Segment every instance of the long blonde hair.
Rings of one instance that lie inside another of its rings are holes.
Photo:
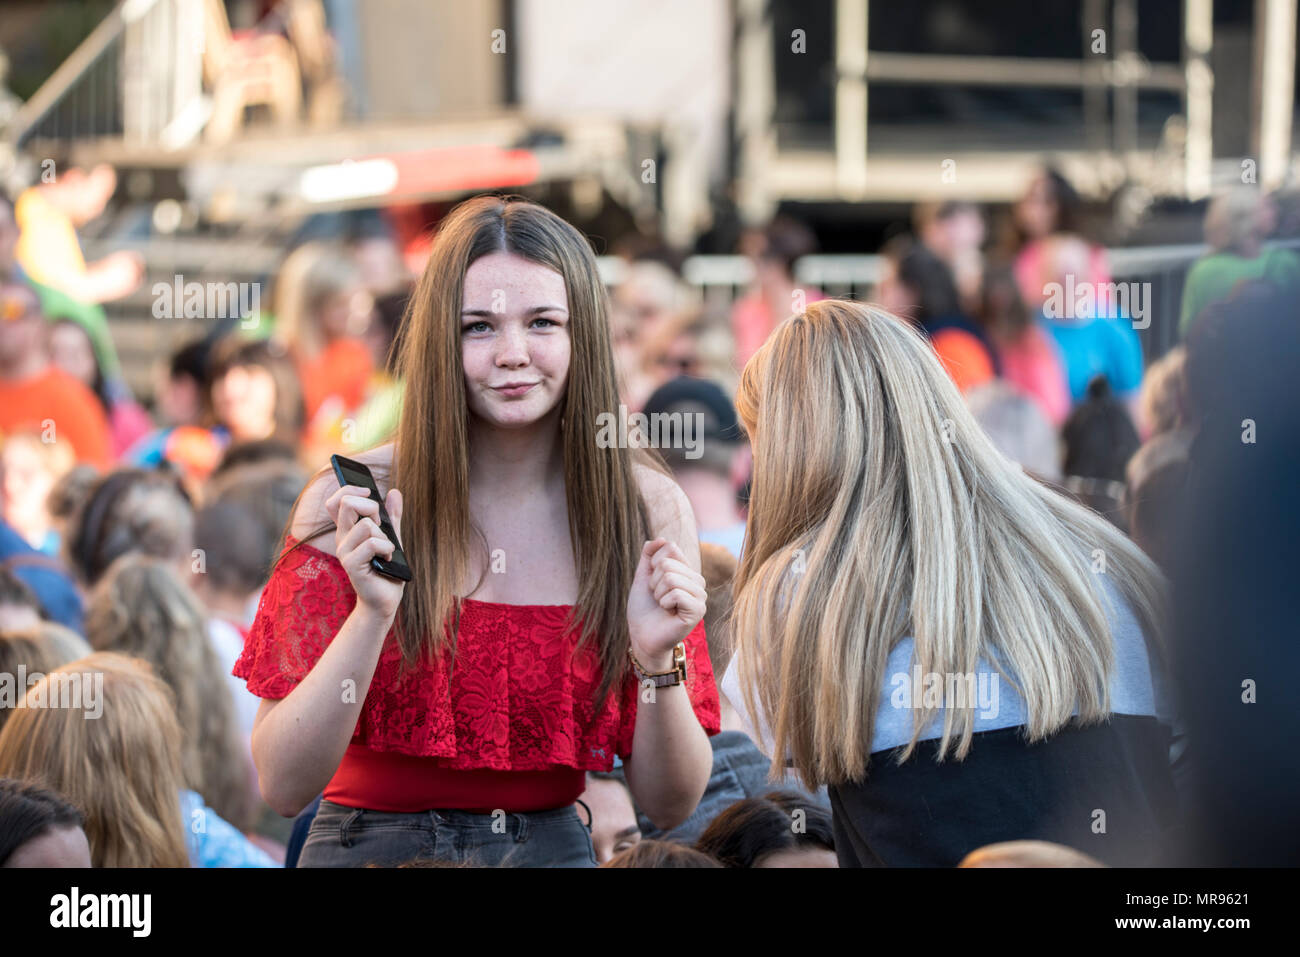
[[[994,449],[927,343],[909,324],[873,306],[827,299],[786,320],[745,368],[736,406],[753,442],[754,474],[746,543],[735,585],[734,626],[743,692],[751,715],[757,698],[770,721],[777,756],[788,752],[809,786],[860,780],[866,772],[887,657],[903,637],[914,636],[915,661],[926,673],[973,674],[979,658],[995,651],[1025,701],[1029,740],[1043,739],[1069,721],[1076,705],[1081,723],[1105,719],[1114,657],[1105,607],[1095,576],[1099,561],[1132,607],[1147,634],[1158,638],[1163,614],[1161,580],[1154,564],[1105,520],[1039,484]],[[965,758],[972,745],[974,705],[945,709],[938,757]],[[898,757],[907,760],[937,708],[917,708],[912,739]]]
[[[455,644],[461,590],[477,557],[486,567],[487,545],[480,532],[471,526],[469,504],[469,427],[461,344],[464,277],[470,266],[483,256],[504,250],[558,272],[565,280],[571,342],[570,368],[561,409],[561,442],[570,534],[580,588],[572,616],[582,623],[581,642],[597,642],[602,665],[601,699],[625,672],[628,642],[627,601],[641,548],[648,535],[648,515],[635,478],[634,464],[658,465],[638,449],[602,448],[597,441],[600,413],[615,413],[619,405],[609,327],[609,303],[589,242],[577,229],[543,206],[517,197],[480,196],[461,203],[442,222],[427,266],[411,298],[398,366],[406,392],[396,435],[391,484],[403,494],[402,543],[414,576],[405,588],[397,620],[399,642],[408,665]]]
[[[102,674],[102,714],[95,716],[84,707],[24,707],[16,710],[0,732],[0,776],[30,781],[57,791],[85,812],[85,828],[94,867],[186,867],[190,866],[181,813],[181,735],[169,691],[144,662],[115,653],[96,653],[52,671],[27,696],[43,693],[47,701],[55,694],[54,676],[67,687],[78,685],[68,696],[84,705],[92,694],[92,683]]]
[[[201,795],[217,814],[243,831],[255,824],[254,788],[249,763],[237,723],[232,696],[208,636],[206,611],[169,564],[138,553],[129,553],[115,561],[91,593],[86,614],[86,633],[94,650],[119,652],[144,659],[171,690],[183,735],[182,764],[186,785]]]
[[[345,248],[326,242],[314,241],[303,244],[289,254],[279,268],[274,287],[275,337],[297,356],[306,359],[315,359],[328,344],[316,314],[330,297],[361,285],[361,272],[355,261]]]

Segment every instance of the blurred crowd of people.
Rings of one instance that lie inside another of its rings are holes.
[[[0,864],[253,867],[292,866],[310,820],[291,822],[270,811],[259,794],[249,741],[259,702],[232,673],[299,494],[332,453],[367,449],[392,436],[404,393],[393,360],[414,283],[408,258],[391,236],[304,243],[288,253],[272,280],[271,309],[253,318],[231,315],[218,333],[185,344],[159,362],[148,411],[126,385],[101,304],[128,294],[143,280],[143,263],[129,253],[85,263],[76,230],[101,212],[114,191],[112,171],[101,167],[0,200],[0,675],[45,676],[0,700]],[[1044,170],[1012,208],[1006,236],[991,237],[986,209],[960,200],[920,205],[907,232],[883,246],[884,273],[870,298],[923,332],[996,448],[1035,477],[1099,511],[1170,575],[1176,564],[1175,528],[1186,498],[1193,444],[1209,401],[1204,394],[1228,321],[1300,284],[1300,256],[1266,243],[1277,222],[1271,198],[1245,186],[1213,199],[1204,224],[1211,250],[1186,275],[1178,347],[1148,362],[1127,299],[1116,301],[1105,250],[1086,233],[1080,199],[1059,172]],[[796,262],[817,249],[811,229],[781,217],[744,235],[740,250],[753,262],[753,285],[723,309],[684,280],[673,252],[639,248],[610,294],[613,349],[625,405],[632,412],[700,415],[706,441],[698,457],[671,443],[659,451],[694,510],[709,595],[706,631],[715,676],[728,669],[731,580],[744,551],[751,456],[734,403],[742,369],[782,321],[825,295],[796,281]],[[712,779],[695,815],[662,833],[636,808],[620,772],[590,773],[581,802],[602,865],[629,867],[837,867],[830,800],[789,776],[781,782],[724,697]],[[1025,842],[972,854],[971,866],[1095,864],[1069,848]],[[78,686],[87,709],[102,694],[103,719],[85,722],[79,709],[17,708],[13,694],[54,693],[58,676]],[[1053,286],[1092,289],[1089,309],[1064,315],[1051,304]],[[1176,737],[1172,761],[1177,779],[1182,742]]]

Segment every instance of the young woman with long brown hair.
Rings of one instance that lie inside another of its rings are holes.
[[[1101,517],[1035,481],[997,451],[970,413],[928,343],[903,320],[865,304],[828,299],[785,321],[745,368],[736,407],[754,446],[754,473],[744,555],[736,578],[732,629],[738,643],[721,688],[769,751],[796,766],[808,787],[829,787],[840,865],[915,864],[950,867],[980,845],[1033,838],[1067,844],[1111,864],[1151,863],[1173,810],[1168,713],[1164,712],[1161,639],[1164,593],[1160,573],[1141,551]]]
[[[393,554],[379,527],[377,504],[324,469],[301,495],[236,673],[264,700],[252,740],[263,795],[280,814],[295,814],[325,792],[301,856],[303,867],[395,863],[420,857],[493,864],[595,866],[591,839],[573,807],[589,770],[609,770],[620,755],[635,799],[658,824],[672,827],[694,810],[712,769],[707,733],[717,733],[717,699],[701,625],[705,596],[690,505],[675,484],[634,450],[599,441],[602,415],[619,409],[605,297],[590,247],[579,231],[536,203],[484,196],[460,204],[441,225],[431,258],[414,294],[399,364],[406,394],[395,442],[354,456],[372,469],[414,576],[405,586],[371,571],[370,559]],[[684,650],[686,678],[676,668]]]

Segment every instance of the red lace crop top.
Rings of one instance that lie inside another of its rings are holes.
[[[456,804],[426,804],[422,807],[503,807],[500,785],[514,776],[488,775],[485,771],[556,772],[550,775],[524,774],[513,780],[533,783],[553,793],[568,786],[581,790],[581,770],[611,770],[615,755],[626,758],[631,752],[639,689],[630,670],[622,685],[612,689],[600,711],[594,705],[601,674],[594,648],[577,649],[578,629],[565,629],[568,605],[512,605],[464,599],[454,669],[448,669],[449,655],[405,670],[394,630],[388,633],[346,757],[325,795],[348,793],[351,799],[338,802],[384,810],[406,810],[413,797],[382,793],[384,783],[408,791],[412,781],[412,762],[399,757],[430,759],[426,766],[435,791],[452,791],[459,799]],[[264,590],[242,654],[233,670],[259,698],[284,698],[310,671],[355,605],[356,595],[338,558],[310,545],[300,545],[291,537]],[[719,731],[718,695],[701,623],[687,636],[688,694],[701,725],[711,736]],[[493,780],[496,792],[471,801],[466,791]],[[513,810],[529,810],[527,798],[509,788]],[[472,771],[450,788],[448,771]],[[358,792],[358,781],[366,781],[368,804]]]

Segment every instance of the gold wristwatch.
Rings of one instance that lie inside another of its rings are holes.
[[[667,671],[655,673],[645,671],[635,657],[629,645],[628,655],[639,681],[649,680],[656,687],[666,687],[681,684],[686,681],[686,660],[685,641],[678,643],[673,650],[673,667]]]

